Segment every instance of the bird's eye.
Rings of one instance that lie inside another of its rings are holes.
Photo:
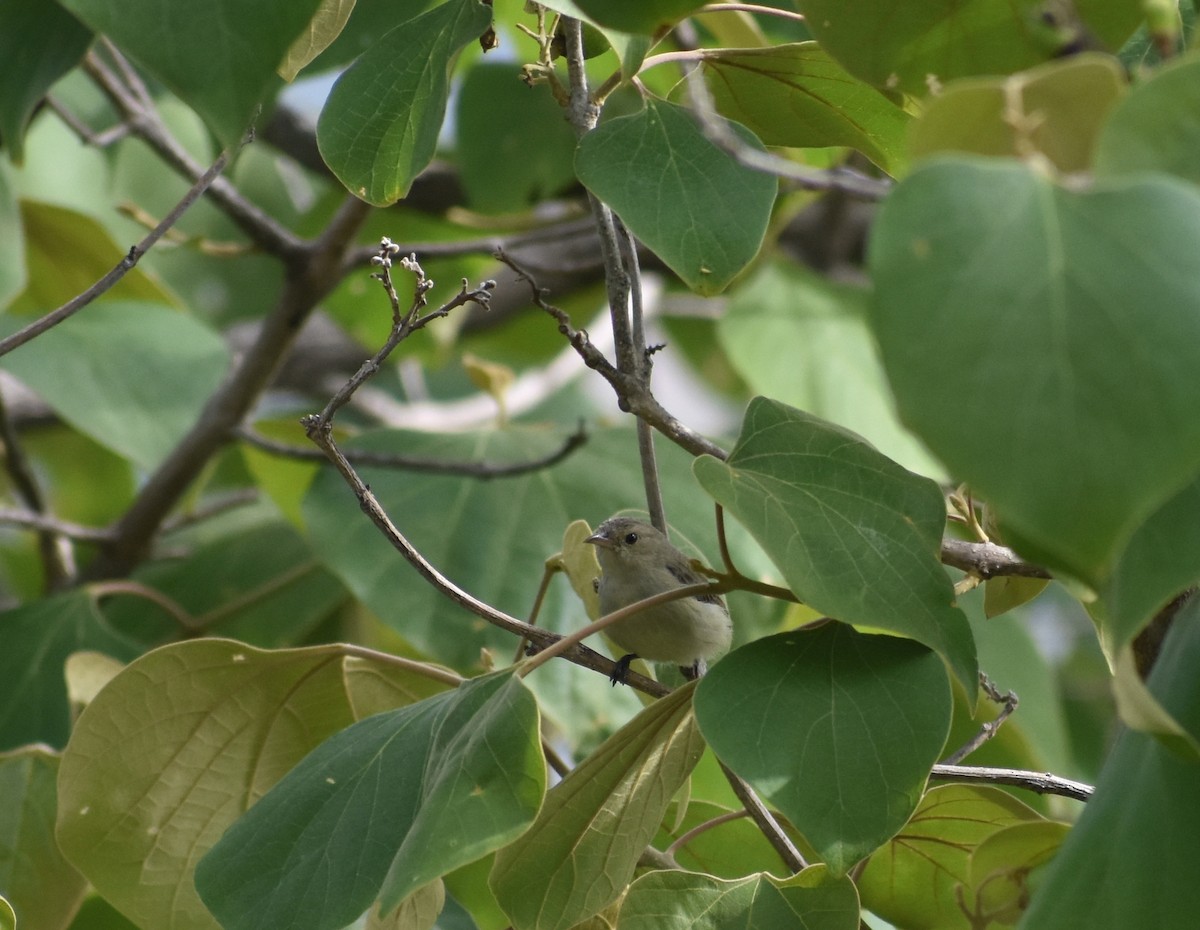
[[[632,532],[627,534],[624,538],[624,542],[628,545],[633,545],[638,541],[639,537],[636,532]]]

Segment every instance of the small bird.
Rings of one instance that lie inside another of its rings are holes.
[[[704,673],[705,661],[730,647],[733,626],[725,603],[717,594],[700,594],[651,607],[607,627],[606,632],[625,651],[611,677],[613,684],[623,682],[633,658],[676,663],[689,679]],[[604,615],[659,593],[707,580],[693,569],[687,556],[670,543],[665,534],[649,524],[627,517],[615,516],[603,522],[585,541],[595,545],[602,572],[598,585],[600,608]]]

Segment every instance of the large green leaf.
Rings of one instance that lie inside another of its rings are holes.
[[[973,853],[989,838],[1014,825],[1044,823],[1032,809],[1001,790],[987,786],[946,785],[931,789],[902,831],[884,848],[871,857],[859,883],[864,906],[896,925],[914,930],[970,930],[971,926],[959,907],[959,886],[971,887],[971,862]]]
[[[855,148],[891,174],[899,173],[906,161],[906,135],[910,117],[888,97],[851,76],[814,41],[763,48],[719,50],[703,55],[703,66],[718,107],[724,115],[747,126],[767,145],[798,147],[848,146]]]
[[[1096,171],[1101,177],[1141,171],[1159,171],[1172,174],[1194,183],[1200,183],[1200,160],[1196,155],[1200,139],[1200,56],[1193,52],[1159,69],[1146,81],[1136,86],[1111,116],[1101,134],[1096,155]]]
[[[59,781],[60,807],[57,839],[68,858],[110,902],[142,927],[208,930],[216,925],[193,889],[194,866],[226,829],[310,750],[355,719],[354,694],[361,689],[355,676],[368,673],[367,692],[378,696],[380,679],[395,683],[388,693],[395,703],[422,699],[439,685],[424,674],[346,657],[338,646],[267,652],[228,640],[203,639],[163,647],[133,662],[100,692],[81,715],[63,757]]]
[[[596,914],[617,899],[633,877],[638,860],[658,828],[670,800],[685,781],[705,748],[692,711],[693,686],[688,684],[655,702],[598,748],[549,792],[535,822],[517,841],[498,852],[489,883],[516,930],[565,930]]]
[[[778,185],[773,177],[743,167],[704,136],[687,109],[652,98],[641,112],[604,123],[581,139],[576,158],[576,172],[584,185],[617,212],[633,233],[660,257],[692,289],[703,294],[720,293],[754,257],[762,244]],[[749,145],[761,148],[761,144],[743,127],[731,124]]]
[[[224,374],[229,361],[229,352],[219,335],[195,319],[159,305],[124,302],[94,304],[1,359],[1,366],[33,388],[63,419],[98,442],[149,470],[168,454],[191,427]]]
[[[414,178],[432,159],[445,112],[453,65],[461,48],[484,32],[491,21],[491,11],[478,0],[452,0],[387,32],[338,79],[326,102],[318,122],[317,138],[322,157],[342,183],[359,198],[378,206],[390,205],[406,195]]]
[[[1200,381],[1194,375],[1200,368],[1200,256],[1190,243],[1200,235],[1200,191],[1179,181],[1145,176],[1087,190],[1066,189],[1021,164],[947,160],[925,166],[897,186],[882,209],[872,235],[870,263],[875,285],[872,322],[903,419],[950,468],[988,502],[1029,554],[1093,582],[1101,580],[1134,528],[1193,477],[1200,466]]]
[[[933,653],[913,641],[859,633],[844,625],[831,623],[814,631],[777,634],[742,647],[714,667],[697,690],[696,711],[705,736],[723,761],[754,785],[787,816],[837,876],[898,833],[918,805],[931,767],[942,750],[950,724],[951,694],[944,666]]]
[[[455,123],[460,174],[470,202],[475,209],[495,213],[521,211],[575,183],[573,160],[576,140],[562,109],[545,87],[531,90],[520,81],[518,65],[514,64],[477,64],[468,71],[459,93]]]
[[[861,925],[857,892],[849,878],[831,876],[824,866],[813,866],[784,880],[762,873],[734,880],[721,880],[708,875],[674,870],[650,872],[635,881],[621,905],[619,930],[761,930],[792,928],[799,930],[855,930]]]
[[[228,831],[196,868],[196,889],[226,929],[296,926],[336,930],[358,917],[382,892],[381,909],[385,914],[411,893],[453,869],[479,858],[520,834],[533,819],[545,789],[545,767],[541,756],[536,702],[512,674],[498,673],[465,683],[457,689],[410,706],[369,717],[324,742]]]
[[[910,473],[849,432],[776,401],[756,397],[747,411],[739,440],[726,463],[704,456],[693,467],[702,486],[752,533],[782,573],[793,593],[816,611],[850,623],[891,631],[917,640],[938,652],[971,694],[976,690],[977,672],[974,644],[966,618],[955,605],[952,585],[938,558],[945,519],[945,503],[935,482]]]
[[[1005,74],[1019,71],[1096,42],[1117,48],[1139,23],[1142,14],[1136,4],[1111,3],[1107,0],[1077,0],[1073,2],[1048,2],[1038,0],[936,0],[898,5],[890,0],[862,0],[852,5],[836,0],[795,0],[815,38],[850,72],[880,87],[922,95],[958,76]]]
[[[1110,930],[1138,926],[1178,930],[1193,927],[1200,908],[1200,884],[1195,879],[1195,863],[1200,860],[1200,764],[1170,751],[1154,737],[1130,729],[1122,734],[1101,772],[1094,795],[1034,894],[1021,930]],[[1195,600],[1178,614],[1147,684],[1154,695],[1194,739],[1200,734],[1200,624],[1200,601]]]
[[[939,477],[941,467],[900,424],[866,318],[869,291],[861,285],[835,282],[789,262],[765,262],[731,292],[728,307],[716,324],[721,346],[738,373],[755,393],[774,398],[859,433],[883,453],[908,468],[931,477]]]
[[[33,746],[9,753],[0,753],[0,795],[4,800],[0,807],[0,886],[21,922],[19,926],[52,930],[66,927],[86,892],[86,881],[63,858],[54,837],[54,824],[57,807],[56,781],[60,758],[43,746]]]
[[[105,34],[201,115],[227,146],[239,141],[262,99],[277,82],[275,75],[293,41],[311,20],[320,0],[212,0],[200,3],[180,3],[175,0],[61,0],[65,5],[96,32]]]
[[[660,27],[670,25],[704,5],[700,0],[574,0],[580,9],[599,25],[630,33],[651,33]]]
[[[4,645],[0,652],[0,750],[28,743],[44,743],[58,748],[65,744],[70,732],[70,714],[63,667],[71,653],[82,650],[100,651],[125,661],[137,655],[137,646],[112,631],[86,591],[78,591],[35,600],[0,614],[0,640]]]
[[[945,150],[987,155],[1028,157],[1038,152],[1063,173],[1090,170],[1096,141],[1108,115],[1124,93],[1126,80],[1116,60],[1107,55],[1087,54],[1049,64],[1005,78],[965,79],[951,83],[932,100],[911,132],[912,153],[918,157]]]
[[[78,63],[91,39],[91,33],[58,3],[39,0],[6,0],[0,7],[0,61],[5,62],[6,78],[0,84],[0,136],[13,162],[19,165],[23,160],[23,144],[26,125],[36,106],[54,83]]]

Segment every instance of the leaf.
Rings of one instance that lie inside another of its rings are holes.
[[[1177,181],[1146,176],[1081,191],[1061,188],[1022,165],[947,159],[920,169],[893,189],[873,229],[869,260],[875,285],[872,323],[902,417],[956,476],[991,504],[1024,554],[1095,584],[1103,579],[1133,530],[1195,475],[1200,465],[1200,383],[1194,376],[1200,365],[1200,255],[1187,244],[1200,233],[1200,191]]]
[[[991,836],[1012,825],[1042,822],[1034,811],[1000,789],[984,786],[945,785],[929,789],[911,820],[889,845],[871,857],[858,883],[864,906],[889,922],[910,930],[966,930],[970,927],[959,905],[955,887],[969,885],[972,854]]]
[[[545,769],[540,750],[536,702],[517,677],[498,673],[464,683],[457,689],[404,708],[371,716],[325,741],[225,833],[196,869],[196,888],[226,930],[296,925],[302,914],[304,927],[335,929],[355,920],[378,895],[385,915],[407,896],[447,872],[477,859],[520,834],[534,817],[545,789]]]
[[[941,467],[900,423],[866,319],[869,291],[863,286],[833,281],[793,264],[767,260],[731,292],[728,308],[717,321],[717,334],[730,362],[755,393],[770,397],[859,433],[886,455],[920,474],[939,478]]]
[[[598,25],[615,29],[628,33],[652,33],[661,26],[671,25],[703,6],[698,0],[574,0],[575,4]]]
[[[70,733],[70,710],[64,678],[64,668],[69,656],[81,650],[101,651],[115,658],[125,660],[134,658],[138,652],[136,646],[111,630],[85,590],[77,591],[36,600],[0,614],[0,639],[5,645],[0,651],[0,750],[28,743],[43,743],[56,747],[64,746]]]
[[[523,211],[544,198],[554,195],[575,183],[573,162],[576,140],[560,106],[545,88],[529,88],[520,81],[517,64],[477,64],[466,73],[459,95],[455,119],[458,161],[463,184],[472,208],[491,213]]]
[[[304,31],[294,40],[277,72],[286,81],[291,82],[304,67],[311,62],[335,40],[344,28],[355,6],[355,0],[320,0],[318,7]]]
[[[86,882],[62,856],[54,839],[54,824],[57,802],[55,782],[59,766],[59,756],[40,745],[0,754],[0,795],[5,801],[0,807],[0,885],[9,904],[19,917],[21,927],[65,929],[86,893]]]
[[[0,85],[0,135],[13,163],[20,166],[24,160],[24,137],[27,124],[38,104],[53,85],[79,62],[92,38],[89,31],[57,3],[45,3],[40,0],[7,0],[0,7],[0,61],[5,62],[6,78]],[[0,291],[0,307],[4,296]]]
[[[711,670],[698,688],[696,710],[703,732],[720,758],[757,788],[788,817],[837,876],[900,831],[920,801],[929,771],[942,749],[950,724],[951,696],[944,667],[934,654],[912,641],[863,634],[833,622],[810,632],[795,631],[761,639],[734,651]]]
[[[28,272],[28,286],[19,304],[23,308],[28,307],[40,315],[72,299],[92,286],[124,259],[128,250],[118,247],[104,227],[91,217],[71,209],[47,203],[23,200],[20,207]],[[162,284],[139,267],[135,267],[105,294],[105,300],[121,299],[176,304],[176,299]],[[71,261],[63,261],[64,254],[70,254]]]
[[[1127,645],[1120,652],[1113,663],[1113,675],[1112,690],[1121,722],[1133,729],[1153,735],[1165,746],[1180,757],[1200,764],[1200,740],[1188,731],[1164,708],[1144,682],[1138,669],[1132,647]]]
[[[985,155],[1030,157],[1034,152],[1043,155],[1059,172],[1078,172],[1090,169],[1096,142],[1108,116],[1125,92],[1126,79],[1118,63],[1109,56],[1089,52],[1004,78],[968,79],[953,82],[932,99],[920,119],[914,124],[910,139],[912,155],[918,158],[944,151],[966,152]]]
[[[1200,764],[1177,755],[1146,734],[1128,730],[1120,735],[1100,774],[1094,794],[1034,892],[1031,905],[1021,925],[1022,930],[1108,930],[1148,925],[1160,928],[1188,928],[1200,910],[1200,883],[1196,883],[1194,864],[1200,856]],[[1194,672],[1200,663],[1200,602],[1193,601],[1178,614],[1147,684],[1156,699],[1194,737],[1200,734],[1200,680]]]
[[[1000,616],[1036,598],[1049,585],[1049,580],[1044,578],[1030,578],[1015,576],[1001,576],[988,579],[985,586],[985,616],[989,618]]]
[[[192,879],[194,866],[224,830],[316,745],[353,721],[344,653],[337,645],[268,653],[228,640],[202,639],[161,647],[132,663],[100,692],[79,718],[63,758],[59,781],[58,841],[64,853],[106,899],[140,926],[168,928],[212,928],[215,922],[196,895]],[[379,673],[398,678],[426,677],[410,671],[385,668]]]
[[[1200,109],[1200,56],[1191,53],[1156,69],[1147,80],[1135,86],[1127,97],[1115,110],[1103,128],[1096,154],[1096,172],[1099,177],[1109,177],[1141,171],[1157,171],[1171,174],[1193,183],[1200,183],[1200,167],[1195,156],[1197,146],[1200,142],[1200,123],[1195,116]]]
[[[694,686],[688,683],[654,703],[609,738],[549,792],[535,822],[520,838],[497,853],[489,884],[516,930],[564,930],[597,913],[617,899],[633,876],[639,858],[657,830],[670,801],[695,766],[704,747],[691,708]]]
[[[1200,478],[1190,483],[1164,504],[1135,530],[1100,589],[1101,603],[1090,608],[1098,619],[1102,644],[1108,656],[1116,656],[1172,598],[1200,580]]]
[[[130,458],[149,471],[171,451],[193,425],[205,403],[221,381],[229,362],[228,350],[220,336],[196,320],[158,305],[124,302],[96,303],[1,359],[0,365],[36,391],[63,419],[104,446]]]
[[[1041,0],[934,0],[897,7],[891,0],[863,0],[851,7],[837,0],[795,0],[816,40],[851,73],[880,87],[921,95],[960,76],[1009,74],[1049,60],[1080,47],[1119,47],[1137,26],[1142,16],[1136,7],[1099,0],[1076,0],[1070,3]]]
[[[96,32],[103,33],[201,115],[227,146],[239,142],[258,106],[276,82],[275,72],[291,45],[312,18],[320,0],[211,0],[201,3],[179,3],[174,0],[63,0],[63,4]]]
[[[897,174],[905,167],[909,116],[897,105],[873,87],[852,77],[814,41],[751,49],[722,49],[704,53],[702,63],[719,112],[751,129],[766,145],[801,147],[847,146],[857,149],[890,174]]]
[[[777,188],[775,178],[744,168],[706,138],[686,109],[652,98],[640,113],[607,121],[583,137],[576,153],[576,171],[582,184],[619,214],[631,231],[661,258],[693,290],[706,295],[720,293],[754,257],[762,244]],[[730,124],[748,145],[761,149],[761,144],[743,127]]]
[[[1068,824],[1050,821],[1030,821],[1003,828],[992,834],[976,847],[970,858],[969,883],[975,899],[974,906],[980,913],[994,915],[997,922],[1015,923],[1028,905],[1030,893],[1030,873],[1051,859],[1061,845],[1070,828]]]
[[[778,567],[792,591],[811,609],[849,623],[860,624],[908,636],[939,652],[970,694],[974,692],[978,674],[973,640],[965,616],[953,605],[953,588],[938,558],[946,507],[937,484],[906,471],[853,434],[775,401],[757,397],[749,405],[737,443],[726,463],[707,456],[696,460],[693,469],[702,486],[750,531]]]
[[[12,192],[7,171],[0,170],[0,227],[8,231],[0,240],[0,311],[7,309],[12,300],[26,288],[28,277],[26,268],[25,235],[21,222],[18,204]]]
[[[388,206],[406,195],[414,178],[431,162],[443,121],[449,90],[449,76],[458,54],[467,43],[477,38],[491,24],[491,10],[477,0],[451,0],[387,32],[342,75],[333,87],[318,120],[317,139],[321,156],[338,178],[353,194],[375,206]]]
[[[0,930],[16,930],[16,916],[10,903],[2,896],[0,896]]]
[[[786,879],[779,879],[765,872],[733,880],[723,880],[702,874],[679,871],[654,871],[642,876],[632,885],[620,911],[619,930],[723,930],[736,927],[748,930],[774,930],[787,927],[802,930],[856,930],[860,925],[858,897],[852,882],[847,877],[833,877],[824,866],[812,866]]]

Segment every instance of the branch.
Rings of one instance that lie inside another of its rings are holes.
[[[1049,579],[1053,576],[1043,567],[1023,561],[1012,549],[989,542],[973,542],[948,537],[943,539],[940,558],[944,564],[977,576],[984,580],[999,576],[1014,576]]]
[[[943,760],[945,765],[954,765],[960,762],[989,740],[995,736],[1007,718],[1016,710],[1019,703],[1017,695],[1011,690],[1002,695],[986,674],[980,672],[980,687],[991,700],[1001,705],[1001,710],[993,720],[984,722],[976,735],[964,745]]]
[[[557,321],[558,328],[588,367],[598,372],[615,391],[620,408],[641,417],[670,440],[695,455],[709,454],[723,460],[728,456],[722,448],[689,428],[662,407],[650,391],[645,388],[637,377],[620,371],[593,345],[585,331],[574,329],[566,312],[546,302],[544,292],[530,274],[509,256],[499,251],[496,258],[517,273],[518,277],[530,285],[533,303]]]
[[[482,480],[520,475],[548,468],[563,460],[587,442],[589,437],[582,422],[575,432],[570,435],[558,449],[546,456],[526,462],[499,464],[483,462],[459,462],[361,450],[347,451],[344,456],[354,466],[381,467],[425,473],[477,478]],[[296,446],[267,438],[247,427],[236,430],[237,437],[258,448],[273,454],[306,461],[327,462],[327,456],[319,450]]]
[[[29,528],[53,536],[59,536],[86,542],[105,542],[112,538],[112,531],[105,528],[91,527],[59,519],[44,513],[6,508],[0,508],[0,524],[4,524]]]
[[[202,173],[185,195],[152,231],[137,244],[131,247],[127,255],[108,273],[84,292],[32,323],[0,341],[0,357],[17,348],[81,310],[110,289],[138,264],[141,258],[179,219],[182,215],[213,183],[228,162],[229,155],[227,151],[222,153],[210,167]]]
[[[110,100],[129,127],[131,134],[143,140],[169,166],[189,181],[195,181],[202,173],[202,169],[167,129],[159,117],[133,69],[115,46],[103,39],[104,47],[122,73],[119,77],[100,58],[94,49],[84,57],[83,68]],[[209,190],[210,199],[261,249],[291,263],[303,260],[304,241],[242,195],[232,183],[222,178],[214,181]]]
[[[1092,786],[1050,774],[1015,769],[938,764],[932,767],[930,778],[937,781],[977,784],[999,784],[1022,788],[1041,794],[1052,794],[1083,801],[1089,800],[1095,790]]]

